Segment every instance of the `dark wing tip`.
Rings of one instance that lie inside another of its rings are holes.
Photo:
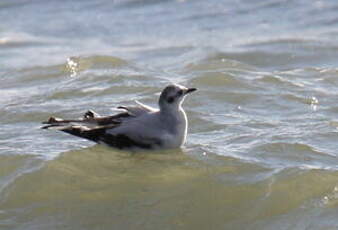
[[[55,126],[57,125],[44,125],[46,126],[42,126],[41,129],[47,129],[51,127]],[[42,124],[48,124],[44,122],[43,122]]]

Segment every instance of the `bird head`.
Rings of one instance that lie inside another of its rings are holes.
[[[172,108],[176,108],[178,109],[180,107],[184,100],[185,96],[197,90],[196,88],[189,88],[176,84],[172,84],[174,85],[169,85],[165,87],[160,96],[159,101],[159,105],[160,109]]]

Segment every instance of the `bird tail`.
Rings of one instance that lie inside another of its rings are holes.
[[[91,141],[98,142],[100,139],[105,133],[106,128],[99,128],[89,129],[87,130],[83,128],[85,127],[79,126],[71,126],[60,130],[62,131],[69,134],[79,137],[84,138]]]
[[[85,122],[78,124],[80,123],[74,123],[74,121],[51,118],[46,122],[43,122],[43,124],[47,124],[41,128],[44,129],[52,129],[61,131],[72,135],[86,139],[91,141],[98,142],[103,135],[104,135],[107,128],[111,128],[111,126],[94,126],[93,128],[93,124],[86,124]]]

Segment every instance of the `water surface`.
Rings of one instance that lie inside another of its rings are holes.
[[[338,96],[337,3],[330,1],[289,1],[283,0],[255,1],[230,0],[206,1],[99,0],[93,1],[36,1],[2,0],[0,4],[0,64],[0,113],[0,229],[20,230],[59,229],[250,229],[338,229],[338,155],[336,145],[338,138],[337,100]],[[41,122],[52,115],[74,119],[89,109],[108,115],[119,105],[130,104],[135,100],[154,106],[163,87],[172,82],[200,89],[183,103],[189,118],[189,135],[184,148],[165,151],[132,153],[119,151],[57,132],[39,129]]]

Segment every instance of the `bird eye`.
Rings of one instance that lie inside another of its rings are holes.
[[[183,90],[179,90],[177,94],[177,95],[181,96],[183,94]]]
[[[168,103],[173,103],[174,101],[174,97],[169,97],[167,100]]]

